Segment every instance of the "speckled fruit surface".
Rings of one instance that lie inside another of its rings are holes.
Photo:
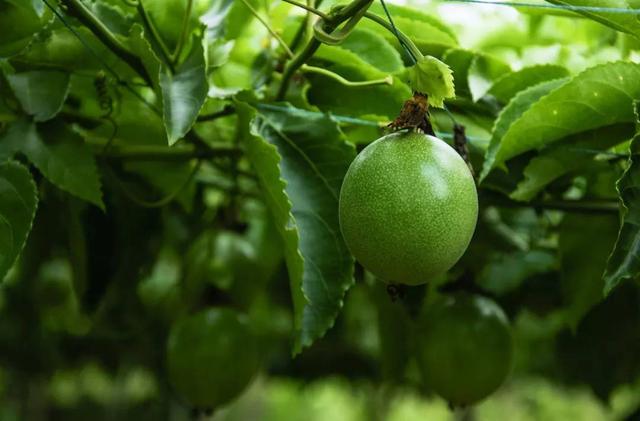
[[[238,396],[245,389],[259,369],[259,347],[245,319],[234,310],[216,308],[206,310],[178,321],[172,328],[169,337],[167,349],[167,365],[170,382],[182,398],[189,404],[195,407],[205,409],[214,409],[229,402]]]
[[[450,403],[457,406],[464,406],[472,404],[488,396],[502,384],[510,371],[513,351],[513,345],[509,322],[501,308],[492,300],[479,296],[467,294],[456,294],[443,298],[427,307],[418,320],[416,336],[418,344],[418,359],[425,383]]]
[[[473,178],[466,164],[456,151],[440,139],[417,132],[398,133],[382,137],[369,145],[354,159],[346,175],[341,189],[339,209],[341,230],[349,250],[364,267],[385,282],[415,285],[424,283],[444,273],[456,263],[468,246],[476,226],[478,210],[477,192]]]

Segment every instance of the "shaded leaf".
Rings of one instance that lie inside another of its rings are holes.
[[[537,274],[541,274],[553,270],[556,264],[556,259],[554,255],[547,251],[541,250],[530,250],[528,251],[518,251],[511,253],[497,253],[493,254],[478,276],[477,283],[484,289],[498,295],[506,294],[520,287],[523,282],[528,278]]]
[[[632,109],[632,101],[640,97],[640,65],[624,62],[615,62],[590,68],[570,79],[537,101],[515,119],[503,133],[495,133],[487,153],[483,171],[484,176],[494,167],[517,155],[533,149],[537,149],[573,134],[618,123],[635,121]],[[517,95],[512,102],[518,100]]]
[[[614,243],[618,225],[618,219],[616,215],[593,215],[567,214],[560,225],[559,242],[559,248],[561,267],[562,290],[566,300],[565,309],[567,322],[571,327],[575,328],[584,315],[596,304],[602,300],[603,296],[602,291],[603,287],[602,274],[606,264],[607,257]]]
[[[201,40],[194,39],[192,50],[183,64],[177,69],[175,74],[171,74],[166,70],[160,74],[160,84],[162,93],[164,121],[167,133],[169,145],[173,145],[176,141],[187,133],[195,122],[200,110],[206,99],[208,91],[204,52]]]
[[[384,72],[392,73],[402,70],[404,66],[399,53],[392,47],[382,35],[370,29],[356,28],[349,35],[340,45],[340,47],[351,51],[364,61]]]
[[[36,187],[29,171],[23,166],[17,163],[9,161],[0,165],[0,281],[4,278],[23,248],[27,237],[31,229],[35,215],[38,201]]]
[[[604,292],[606,296],[623,281],[636,279],[640,270],[640,154],[640,135],[636,135],[629,145],[629,153],[628,166],[616,186],[621,203],[622,217],[622,222],[614,248],[609,257],[604,275]],[[638,111],[638,103],[636,102],[636,114]]]
[[[24,154],[49,181],[61,189],[104,209],[100,187],[100,183],[94,158],[78,134],[71,131],[61,123],[54,121],[37,127],[34,123],[24,119],[14,122],[0,140],[0,161],[9,158],[16,152]]]
[[[611,147],[628,140],[633,137],[634,129],[632,124],[620,124],[609,126],[570,136],[562,141],[562,144],[552,146],[544,150],[530,161],[524,171],[524,178],[518,185],[516,190],[509,195],[512,199],[523,201],[528,201],[534,197],[547,185],[563,175],[577,170],[593,162],[597,151],[605,151]]]
[[[267,203],[284,241],[286,262],[288,267],[295,314],[294,321],[296,333],[293,351],[295,355],[322,336],[333,324],[342,305],[344,293],[353,283],[353,261],[341,236],[338,219],[338,198],[342,180],[355,154],[353,147],[348,144],[339,130],[336,121],[328,116],[289,107],[283,109],[259,106],[257,111],[242,102],[236,102],[241,118],[247,120],[252,117],[251,133],[245,133],[245,143],[248,157],[256,171]]]
[[[35,121],[45,121],[52,118],[60,111],[69,91],[70,81],[70,74],[56,71],[31,71],[11,75],[7,75],[7,79],[16,96],[25,112],[34,116]]]

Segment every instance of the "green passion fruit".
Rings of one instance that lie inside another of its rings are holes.
[[[492,394],[505,380],[511,368],[513,349],[512,335],[507,317],[499,306],[489,298],[462,293],[445,297],[426,307],[418,319],[416,336],[418,345],[417,356],[425,383],[454,406],[468,406]]]
[[[474,179],[465,162],[454,149],[438,138],[412,131],[394,133],[383,137],[370,144],[358,155],[349,168],[342,185],[339,203],[340,226],[347,246],[356,259],[369,271],[386,282],[413,285],[423,284],[449,270],[460,258],[468,246],[476,226],[478,210],[478,200]]]
[[[167,360],[169,379],[178,394],[194,407],[202,409],[214,409],[228,403],[241,394],[258,371],[260,364],[259,347],[246,319],[233,310],[214,308],[203,311],[180,320],[172,326],[168,340],[167,353]]]

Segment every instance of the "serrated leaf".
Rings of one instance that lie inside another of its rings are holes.
[[[519,119],[533,104],[563,83],[563,80],[554,80],[541,83],[525,90],[516,95],[500,113],[495,121],[489,146],[486,151],[484,167],[480,178],[481,182],[488,174],[491,167],[489,164],[493,162],[497,150],[503,137],[507,132],[513,123]]]
[[[628,166],[616,185],[621,204],[622,216],[622,221],[615,245],[608,259],[606,269],[604,273],[604,294],[607,295],[625,280],[637,279],[640,269],[640,158],[640,134],[636,134],[629,146],[629,153]],[[635,105],[637,118],[639,103],[636,101]]]
[[[7,75],[7,79],[13,91],[25,112],[33,116],[36,121],[45,121],[51,119],[60,111],[69,91],[70,83],[70,74],[56,71],[30,71],[21,73]]]
[[[537,65],[524,68],[518,71],[505,74],[501,77],[494,81],[488,93],[494,97],[499,101],[503,103],[507,103],[519,92],[531,86],[550,80],[563,78],[569,76],[568,70],[560,65]]]
[[[603,286],[602,273],[606,263],[607,257],[615,240],[615,236],[618,228],[618,219],[616,215],[599,215],[567,214],[560,225],[559,242],[559,251],[560,255],[562,288],[566,303],[565,310],[567,323],[574,328],[586,313],[603,298],[602,290]]]
[[[640,65],[626,62],[616,62],[597,66],[586,70],[570,79],[534,103],[509,125],[508,129],[502,135],[498,134],[488,149],[483,170],[483,177],[496,166],[515,156],[533,149],[537,149],[573,134],[614,124],[635,121],[632,109],[632,101],[640,97]]]
[[[433,107],[443,108],[445,99],[455,97],[455,91],[452,71],[446,64],[432,56],[419,57],[416,64],[410,68],[411,88],[415,91],[427,94],[429,103]]]
[[[166,70],[160,74],[160,85],[162,93],[164,121],[170,146],[187,133],[195,122],[198,115],[207,97],[208,89],[204,51],[201,40],[194,37],[192,50],[183,64],[172,74]]]
[[[144,30],[141,25],[134,24],[131,29],[128,39],[129,45],[132,51],[140,57],[147,73],[150,77],[154,88],[159,89],[160,81],[161,62],[154,52],[152,47],[145,37]]]
[[[245,145],[248,157],[256,171],[267,203],[284,241],[294,306],[296,336],[293,351],[295,355],[322,336],[333,324],[342,305],[344,294],[353,282],[353,260],[341,236],[338,219],[338,198],[342,180],[355,154],[354,148],[348,144],[337,126],[337,122],[327,115],[312,113],[289,106],[283,109],[260,106],[256,110],[245,104],[237,101],[240,118],[246,121],[252,117],[251,133],[245,133]]]
[[[37,126],[33,123],[23,119],[13,122],[0,141],[0,161],[9,158],[18,152],[25,155],[49,181],[61,189],[104,209],[98,174],[94,158],[78,134],[71,131],[62,123],[54,121]]]
[[[637,18],[636,14],[598,12],[584,11],[576,11],[584,16],[608,26],[616,30],[629,33],[640,38],[640,22]],[[574,6],[582,6],[608,8],[638,10],[630,7],[628,0],[547,0],[551,3],[565,6],[569,5]]]
[[[2,281],[20,253],[30,232],[35,215],[38,201],[36,187],[29,171],[23,166],[15,162],[8,161],[0,164],[0,281]]]
[[[516,190],[509,195],[512,199],[520,201],[528,201],[535,197],[544,187],[558,178],[590,164],[595,157],[594,151],[605,151],[609,148],[630,139],[634,133],[633,125],[627,124],[619,124],[613,126],[609,126],[571,136],[563,140],[562,144],[552,146],[548,150],[544,150],[530,161],[524,171],[524,178],[518,185]]]

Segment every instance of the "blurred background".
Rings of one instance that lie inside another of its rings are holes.
[[[183,310],[183,302],[198,295],[209,305],[232,305],[246,311],[263,333],[264,368],[240,399],[211,415],[212,420],[317,421],[428,421],[471,420],[616,421],[640,419],[640,293],[636,286],[623,287],[587,313],[577,277],[601,276],[599,255],[608,253],[617,231],[617,216],[585,215],[568,217],[560,211],[489,207],[483,214],[472,246],[453,274],[472,272],[476,283],[503,306],[513,325],[516,347],[513,374],[497,392],[474,408],[453,410],[421,384],[419,373],[406,348],[401,304],[390,302],[383,285],[357,272],[357,283],[346,295],[344,308],[330,333],[296,358],[291,358],[291,299],[278,236],[262,203],[249,194],[238,204],[241,227],[228,225],[223,212],[230,200],[217,191],[200,188],[180,197],[176,206],[157,210],[140,209],[116,194],[106,194],[105,202],[118,210],[108,214],[63,198],[55,188],[45,186],[33,231],[21,260],[0,286],[0,421],[85,420],[186,420],[209,417],[193,412],[174,395],[164,372],[164,348],[168,326]],[[461,47],[490,54],[515,70],[536,64],[559,64],[574,74],[595,64],[622,59],[640,61],[636,40],[591,20],[500,6],[465,4],[423,0],[397,2],[437,17],[454,31]],[[252,21],[236,42],[229,62],[222,66],[218,82],[225,79],[226,88],[247,85],[241,65],[248,50],[258,55],[268,35],[260,23]],[[80,298],[75,292],[76,248],[72,247],[76,228],[84,233],[91,286]],[[474,147],[483,149],[491,136],[491,123],[460,113]],[[285,35],[294,11],[278,2],[254,1],[261,12],[274,11],[274,25]],[[619,172],[602,172],[592,185],[603,196],[615,198],[614,181]],[[570,254],[565,244],[601,244],[603,251],[595,257],[589,253]],[[216,132],[228,137],[236,125],[234,120],[201,129],[203,134]],[[585,191],[585,177],[567,177],[561,189]],[[217,170],[204,168],[198,179],[204,185],[220,181]],[[181,11],[174,0],[156,0],[155,10]],[[201,221],[189,220],[193,196],[200,201]],[[347,133],[352,140],[372,135],[370,131]],[[574,274],[568,284],[559,285],[568,269]],[[113,289],[106,286],[110,277],[120,280]],[[435,115],[436,121],[445,121],[446,115]],[[76,219],[79,225],[67,231]]]

